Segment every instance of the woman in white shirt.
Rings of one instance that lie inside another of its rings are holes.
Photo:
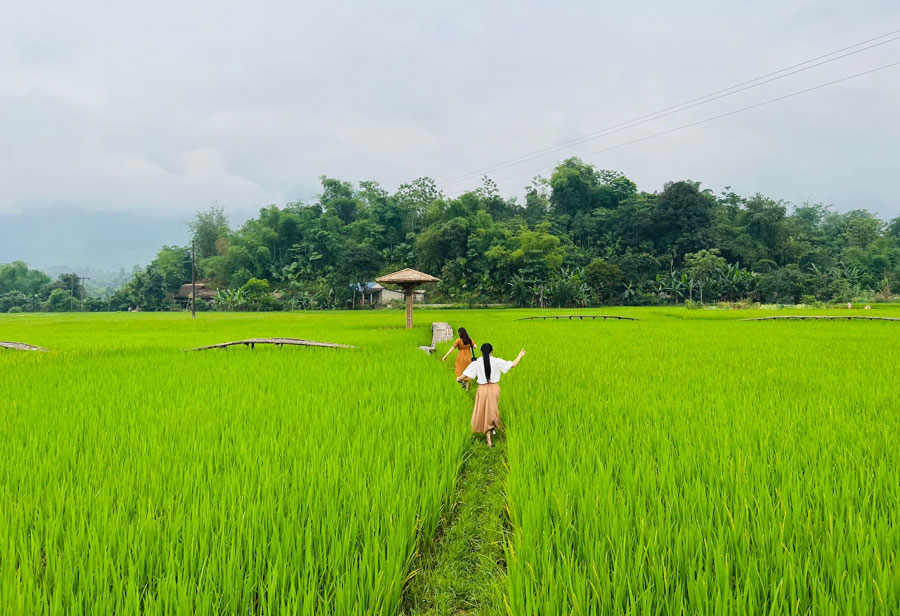
[[[525,349],[521,350],[515,360],[509,361],[492,356],[493,347],[490,343],[486,343],[481,346],[481,357],[469,364],[457,381],[461,382],[465,379],[477,380],[478,385],[473,413],[471,420],[471,432],[476,433],[485,433],[488,447],[493,447],[491,439],[491,431],[495,428],[500,426],[500,419],[498,406],[500,391],[498,383],[502,374],[507,372],[517,365],[525,354]]]

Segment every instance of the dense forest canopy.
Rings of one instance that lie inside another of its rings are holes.
[[[218,308],[345,308],[357,305],[359,286],[385,272],[411,266],[442,278],[429,295],[429,301],[465,304],[511,303],[520,306],[582,306],[612,303],[639,305],[710,301],[781,303],[888,300],[900,287],[900,218],[887,223],[863,209],[840,213],[818,203],[792,206],[760,195],[741,196],[727,189],[718,196],[691,181],[670,182],[659,192],[644,192],[620,172],[599,170],[575,157],[558,164],[550,178],[534,178],[522,202],[501,196],[493,182],[486,177],[481,188],[452,198],[443,194],[431,178],[419,178],[390,193],[371,180],[358,185],[322,176],[322,193],[312,202],[265,207],[239,228],[232,229],[223,210],[215,206],[198,214],[190,226],[199,278],[219,291]],[[87,309],[171,309],[175,292],[191,279],[191,246],[163,246],[155,260],[105,302],[88,301]],[[59,310],[75,308],[82,289],[70,274],[54,281],[18,262],[0,267],[0,310]]]

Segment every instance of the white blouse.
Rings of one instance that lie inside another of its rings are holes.
[[[487,384],[483,361],[483,356],[470,363],[463,373],[463,376],[473,380],[477,379],[479,385]],[[496,357],[490,355],[491,369],[491,374],[490,383],[498,383],[502,374],[508,372],[513,366],[513,362]]]

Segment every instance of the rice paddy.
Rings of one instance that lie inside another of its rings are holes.
[[[432,320],[466,326],[478,342],[491,341],[498,356],[512,358],[522,346],[529,354],[502,382],[501,413],[506,423],[505,536],[495,575],[475,576],[504,599],[490,614],[900,614],[900,448],[900,388],[894,371],[900,360],[900,324],[888,322],[737,322],[761,312],[618,309],[601,312],[636,317],[641,321],[515,321],[538,311],[418,311],[416,330],[404,331],[399,312],[239,314],[157,314],[0,316],[0,339],[39,344],[49,354],[0,350],[0,614],[398,614],[419,570],[418,554],[433,552],[454,501],[466,449],[484,444],[467,432],[471,401],[453,381],[451,368],[415,348],[428,342]],[[183,349],[255,337],[293,337],[353,345],[358,348],[241,348],[187,354]],[[900,316],[900,309],[887,308],[878,316]]]

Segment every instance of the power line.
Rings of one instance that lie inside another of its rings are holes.
[[[857,78],[900,65],[899,61],[808,88],[774,98],[697,121],[611,146],[583,155],[589,157],[668,134],[750,110],[766,105]],[[554,165],[545,165],[541,167],[501,178],[496,182],[501,182],[542,171]],[[466,191],[457,194],[462,194]]]
[[[898,29],[816,57],[716,91],[606,128],[586,135],[568,140],[485,168],[436,183],[440,185],[451,185],[483,174],[487,172],[500,170],[575,145],[624,130],[664,117],[754,88],[870,49],[898,40],[900,36],[879,42],[820,62],[816,61],[898,33]]]

